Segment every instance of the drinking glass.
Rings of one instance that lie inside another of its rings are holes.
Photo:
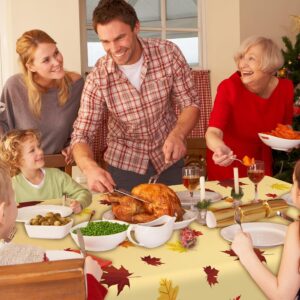
[[[258,184],[264,177],[265,173],[264,162],[262,161],[255,161],[255,163],[248,167],[248,173],[247,171],[248,177],[254,184],[255,190],[255,194],[253,202],[259,202],[258,197]]]
[[[188,167],[183,167],[182,172],[183,185],[187,188],[190,193],[191,199],[191,210],[195,210],[194,205],[197,201],[194,202],[193,194],[196,189],[199,185],[200,174],[201,169],[197,166],[186,166]]]

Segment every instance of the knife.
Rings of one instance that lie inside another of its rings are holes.
[[[114,187],[114,192],[119,193],[123,195],[127,196],[139,201],[146,203],[151,203],[151,202],[138,197],[130,194],[129,192],[123,189],[117,188],[119,189],[115,188]]]
[[[85,248],[85,244],[83,236],[80,228],[79,227],[76,231],[79,245],[81,252],[83,256],[84,259],[87,255]]]

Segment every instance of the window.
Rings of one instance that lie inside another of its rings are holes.
[[[205,38],[203,14],[204,8],[203,8],[205,0],[127,0],[135,9],[141,24],[140,36],[145,37],[155,37],[170,40],[178,45],[191,67],[203,68],[205,65],[204,49],[205,43]],[[92,16],[94,8],[98,5],[99,0],[83,0],[81,3],[81,14],[82,68],[84,72],[89,71],[94,65],[98,58],[106,54],[92,26]]]

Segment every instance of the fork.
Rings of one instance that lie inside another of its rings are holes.
[[[242,227],[241,220],[241,212],[240,208],[236,208],[238,209],[235,209],[234,215],[234,219],[236,223],[240,226],[241,231],[244,232]]]
[[[152,184],[156,183],[158,179],[162,172],[163,172],[171,166],[173,164],[170,162],[166,164],[165,164],[162,170],[156,174],[150,177],[148,181],[149,184],[153,183]]]

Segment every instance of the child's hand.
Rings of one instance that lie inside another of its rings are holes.
[[[75,200],[71,200],[70,204],[70,208],[72,209],[75,214],[77,214],[81,212],[82,211],[82,207],[79,201]]]
[[[84,270],[85,268],[85,273],[87,273],[93,275],[97,281],[101,281],[100,280],[102,276],[103,272],[100,266],[97,261],[93,259],[89,256],[87,256],[85,260],[85,265]]]
[[[253,246],[251,237],[249,233],[245,233],[241,231],[239,231],[235,236],[231,246],[232,250],[235,252],[238,257],[248,254],[253,251]]]

